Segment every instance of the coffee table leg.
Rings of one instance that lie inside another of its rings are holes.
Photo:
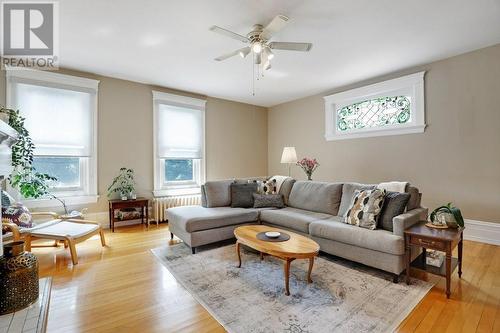
[[[290,265],[290,264],[292,260],[288,259],[287,258],[284,266],[285,282],[285,293],[288,297],[290,295],[289,286]]]
[[[262,261],[264,258],[264,256],[262,252],[260,252],[260,260]]]
[[[236,249],[238,257],[239,263],[237,267],[240,268],[241,266],[241,262],[240,247],[240,243],[238,242],[236,242]]]
[[[312,283],[313,282],[311,278],[311,275],[314,262],[314,257],[310,257],[312,258],[309,258],[309,268],[307,276],[307,281],[308,283]]]

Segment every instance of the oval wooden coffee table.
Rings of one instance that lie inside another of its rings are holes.
[[[286,295],[290,295],[289,286],[289,281],[290,263],[296,259],[309,259],[309,267],[307,275],[307,282],[312,283],[311,274],[314,262],[314,258],[319,254],[319,245],[314,241],[306,237],[289,231],[263,225],[249,225],[238,227],[233,231],[237,240],[236,245],[236,249],[238,256],[239,263],[238,267],[241,267],[240,245],[243,244],[256,250],[261,253],[261,261],[263,258],[262,254],[267,254],[276,257],[285,261],[284,266],[285,287]],[[258,239],[257,234],[269,231],[276,231],[285,233],[291,236],[289,240],[278,242],[267,241]]]

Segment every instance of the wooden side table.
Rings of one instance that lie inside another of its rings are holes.
[[[405,230],[406,262],[406,283],[409,284],[410,268],[411,267],[433,274],[446,277],[446,295],[448,299],[451,294],[450,288],[451,282],[451,275],[458,265],[458,274],[461,279],[462,271],[463,239],[463,232],[464,228],[459,228],[437,229],[424,226],[428,221],[422,221]],[[440,267],[431,266],[426,264],[426,249],[430,249],[445,252],[446,256],[444,264]],[[410,250],[412,245],[423,247],[423,252],[412,263]],[[458,258],[452,257],[452,251],[458,245]]]
[[[132,220],[130,219],[120,220],[116,220],[115,217],[114,211],[118,209],[131,208],[141,208],[141,223],[144,223],[145,218],[148,226],[149,226],[149,214],[148,210],[149,204],[149,200],[145,198],[138,198],[133,200],[122,200],[118,199],[109,201],[109,214],[110,228],[114,233],[114,226],[115,222],[119,222],[128,220]]]

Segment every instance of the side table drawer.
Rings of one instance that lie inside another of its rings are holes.
[[[410,244],[413,245],[421,246],[425,248],[428,248],[436,250],[444,251],[446,250],[446,246],[445,242],[437,240],[426,238],[415,236],[412,235],[410,239]]]

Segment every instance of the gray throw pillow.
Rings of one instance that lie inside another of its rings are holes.
[[[284,208],[285,206],[283,199],[283,196],[280,194],[267,194],[269,195],[261,194],[255,194],[257,193],[253,194],[254,202],[254,208],[264,208],[269,207],[280,208]]]
[[[393,218],[398,215],[403,214],[408,203],[410,198],[410,193],[405,193],[387,191],[381,212],[379,217],[378,224],[381,229],[387,230],[393,232]]]
[[[246,183],[240,184],[234,183],[230,185],[231,197],[231,208],[250,208],[254,206],[254,201],[253,194],[257,192],[257,183]]]

